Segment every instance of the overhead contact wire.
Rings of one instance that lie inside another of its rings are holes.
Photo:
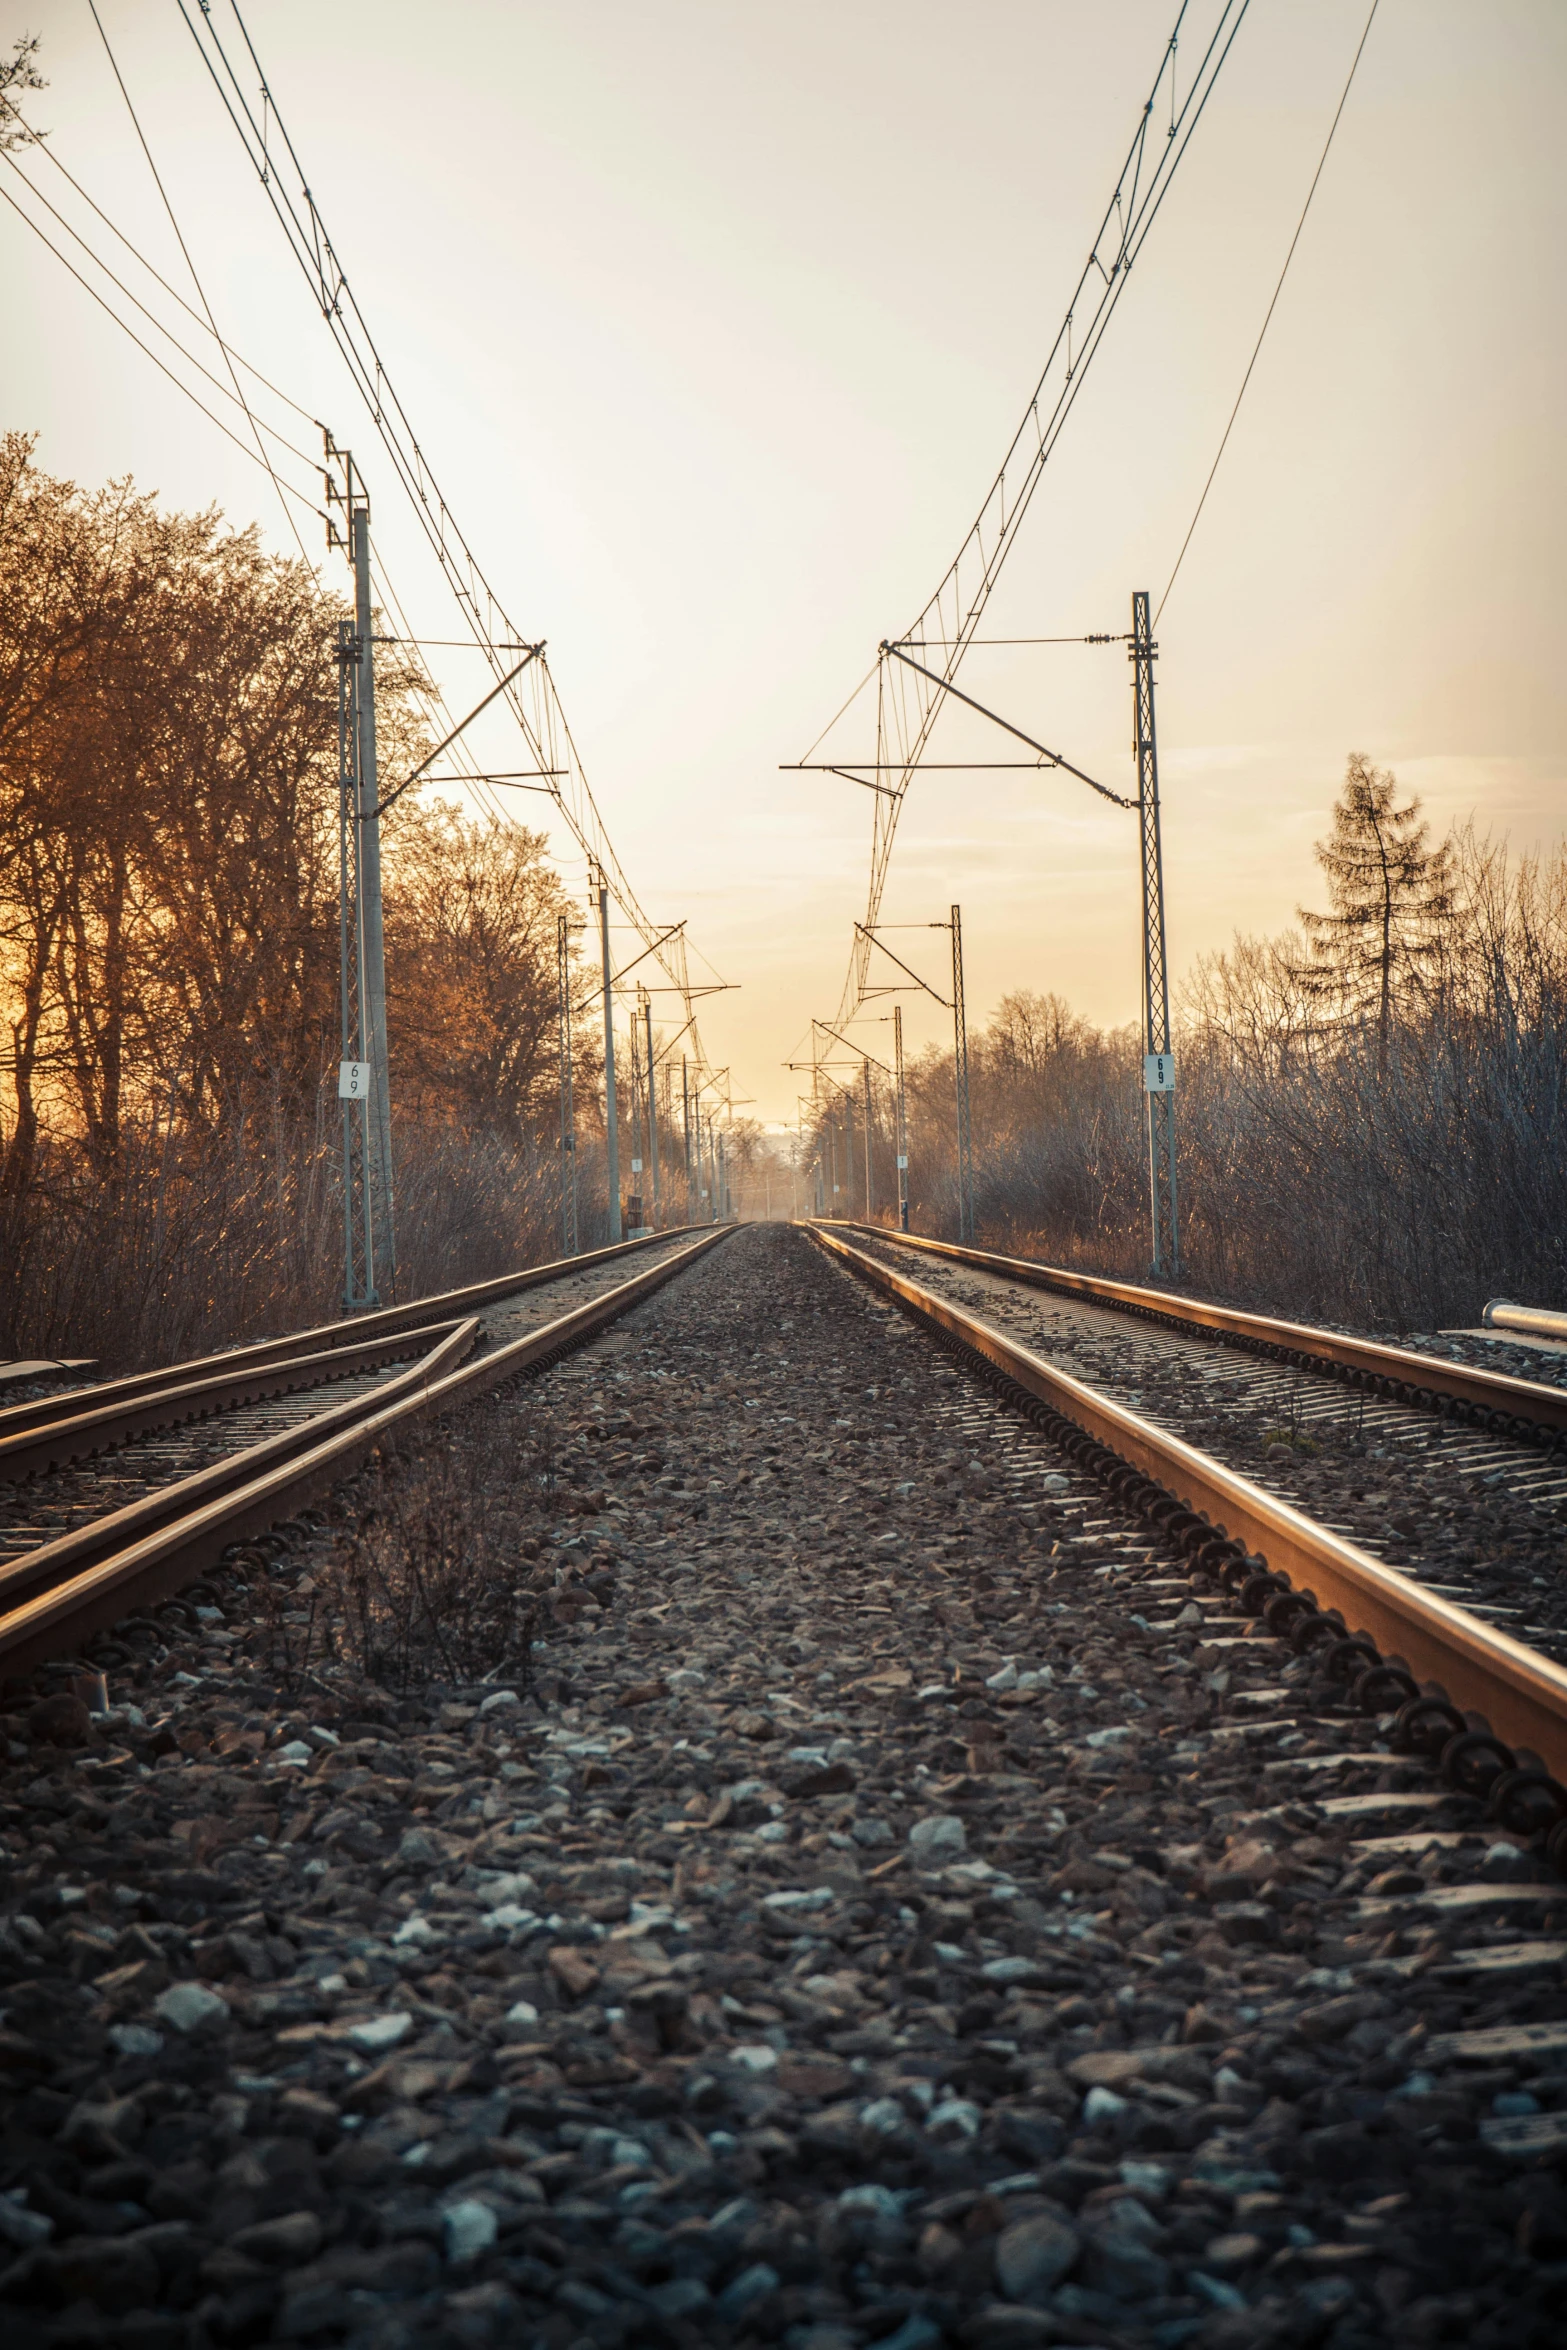
[[[275,427],[254,416],[240,397],[197,358],[137,295],[116,274],[74,226],[49,200],[16,162],[14,156],[0,149],[0,159],[10,167],[28,188],[31,195],[75,242],[109,281],[149,323],[221,396],[239,406],[275,440],[292,455],[313,468],[316,461],[311,453],[300,448]],[[177,302],[181,298],[140,254],[122,238],[128,248]],[[180,303],[194,322],[211,330],[207,323],[188,303]],[[261,383],[267,380],[253,369],[248,369]],[[216,336],[221,349],[228,349],[221,336]],[[44,241],[52,252],[56,249],[45,236]],[[34,226],[37,234],[36,226],[29,218],[28,225]],[[286,399],[287,395],[277,394],[281,398]],[[229,352],[231,358],[238,356]],[[297,403],[287,402],[292,407]],[[22,216],[28,218],[24,210]]]
[[[223,422],[107,302],[4,186],[0,186],[0,195],[75,280],[168,379],[251,462],[265,470],[278,485],[325,522],[326,515],[311,493],[304,492],[283,480],[257,451]]]
[[[277,494],[285,519],[298,547],[301,560],[309,569],[309,559],[301,536],[235,368],[215,320],[201,280],[110,43],[95,0],[88,0],[90,11],[146,161],[215,340],[224,354],[235,396],[246,415],[260,457]]]
[[[1154,615],[1155,627],[1173,588],[1221,462],[1286,279],[1353,84],[1380,0],[1373,0],[1348,75],[1269,305],[1212,465],[1167,584]]]

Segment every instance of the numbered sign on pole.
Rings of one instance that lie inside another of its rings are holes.
[[[340,1098],[346,1100],[362,1100],[368,1097],[371,1087],[371,1066],[368,1061],[344,1060],[340,1062],[338,1092]]]
[[[1175,1076],[1173,1055],[1169,1053],[1153,1053],[1145,1055],[1144,1066],[1145,1090],[1150,1093],[1173,1092],[1175,1085]]]

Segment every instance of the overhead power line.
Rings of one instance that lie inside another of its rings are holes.
[[[1363,54],[1380,0],[1373,0],[1347,78],[1270,302],[1212,465],[1178,555],[1153,619],[1155,628],[1174,585],[1223,456],[1275,310]]]
[[[110,283],[171,346],[221,397],[239,407],[248,415],[284,449],[314,470],[317,460],[314,454],[303,449],[276,428],[255,417],[254,413],[232,387],[212,372],[130,288],[109,266],[81,233],[49,199],[21,167],[12,153],[0,149],[0,162],[7,164],[27,188],[34,200],[44,208]],[[47,234],[38,228],[24,208],[11,199],[13,206],[51,252],[69,269],[71,265],[59,251]],[[107,301],[95,294],[94,298],[99,300],[110,316],[145,351],[147,347]],[[135,254],[142,264],[173,299],[180,299],[142,256]],[[245,365],[220,336],[216,336],[220,349],[238,365]],[[188,303],[180,305],[206,331],[213,332]],[[72,272],[89,292],[93,292],[92,287],[73,268]],[[257,375],[258,382],[267,382],[254,370],[247,371]],[[128,246],[129,250],[136,254],[135,246]],[[47,155],[50,151],[44,148],[39,151]],[[298,405],[289,401],[290,406]],[[249,454],[256,455],[254,449]],[[277,395],[286,399],[286,395]]]
[[[884,661],[878,685],[877,759],[896,750],[900,781],[874,799],[867,927],[876,924],[903,800],[1043,474],[1222,71],[1249,6],[1249,0],[1215,0],[1216,14],[1183,97],[1178,84],[1179,43],[1195,0],[1183,0],[1108,202],[1027,408],[972,524],[936,589],[895,643],[920,642],[935,658],[932,674],[915,677],[901,664],[895,690],[887,691]],[[841,1020],[853,1013],[863,992],[868,947],[858,932],[839,1007]]]
[[[77,196],[164,291],[204,331],[212,331],[208,320],[177,291],[63,164],[55,147],[36,137],[31,142],[32,150],[58,171]],[[306,422],[320,429],[320,422],[233,347],[226,337],[218,336],[221,346],[236,365]],[[40,201],[47,202],[36,189]]]
[[[259,458],[272,481],[288,527],[297,544],[302,562],[309,563],[304,543],[243,388],[237,370],[218,329],[206,292],[154,158],[100,15],[96,0],[88,0],[89,8],[142,151],[197,294],[210,331],[223,353],[235,396],[248,421]]]
[[[189,401],[252,463],[267,471],[281,489],[323,520],[326,514],[313,493],[303,491],[276,474],[252,444],[231,429],[128,323],[70,260],[4,185],[0,185],[0,199],[4,200],[99,307]],[[228,397],[227,389],[177,344],[191,364]]]
[[[449,506],[404,408],[332,242],[236,1],[228,9],[259,85],[259,116],[219,31],[208,0],[179,0],[182,17],[360,395],[440,569],[498,682],[509,664],[500,642],[529,641],[504,608]],[[538,769],[565,775],[551,790],[562,815],[585,855],[604,873],[611,894],[649,946],[658,934],[615,855],[546,660],[542,655],[505,688],[507,701]],[[671,982],[689,999],[684,931],[656,950]]]

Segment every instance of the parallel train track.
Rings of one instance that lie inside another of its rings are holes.
[[[92,1634],[187,1585],[231,1545],[283,1522],[364,1459],[384,1434],[415,1416],[439,1411],[584,1342],[714,1246],[722,1230],[675,1247],[662,1235],[656,1263],[527,1329],[516,1300],[531,1289],[595,1276],[629,1250],[601,1251],[340,1325],[15,1409],[0,1416],[0,1469],[9,1463],[35,1523],[15,1530],[0,1569],[0,1669],[11,1675],[78,1649]],[[1398,1737],[1439,1761],[1451,1785],[1487,1796],[1505,1826],[1546,1836],[1553,1858],[1567,1865],[1567,1670],[1210,1455],[821,1224],[813,1236],[843,1267],[914,1315],[1105,1486],[1111,1498],[1238,1602],[1243,1632],[1256,1622],[1302,1655],[1316,1648],[1364,1708],[1396,1722]],[[906,1246],[1154,1319],[1372,1386],[1385,1407],[1485,1421],[1486,1441],[1558,1449],[1567,1420],[1567,1393],[1407,1352],[932,1242]],[[77,1492],[48,1528],[36,1498],[86,1476],[101,1492],[103,1451],[116,1467],[107,1510]],[[207,1456],[192,1461],[191,1427],[208,1433]]]
[[[76,2048],[81,2016],[162,1933],[185,1981],[141,2003],[152,2023],[219,1995],[207,2051],[244,2097],[258,2147],[304,2106],[322,2127],[340,2107],[385,2167],[364,2193],[391,2218],[497,2215],[482,2289],[514,2296],[518,2339],[613,2311],[618,2339],[665,2340],[667,2310],[699,2305],[715,2340],[738,2297],[768,2293],[767,2339],[850,2278],[829,2233],[843,2211],[912,2207],[876,2244],[912,2346],[1057,2338],[1169,2344],[1230,2311],[1241,2339],[1372,2339],[1400,2295],[1458,2294],[1484,2257],[1489,2298],[1468,2339],[1550,2343],[1558,2201],[1543,2170],[1567,2154],[1567,1887],[1531,1844],[1564,1859],[1567,1672],[1174,1432],[840,1231],[744,1237],[653,1297],[723,1233],[670,1253],[529,1334],[445,1371],[477,1316],[447,1314],[375,1412],[278,1465],[327,1487],[402,1409],[438,1409],[650,1302],[621,1336],[530,1390],[524,1424],[613,1485],[590,1605],[553,1495],[516,1523],[539,1618],[513,1680],[368,1686],[352,1671],[277,1676],[251,1538],[223,1559],[252,1506],[292,1517],[259,1570],[280,1593],[309,1594],[322,1552],[369,1538],[379,1501],[345,1490],[326,1529],[288,1492],[221,1494],[168,1572],[217,1552],[198,1623],[164,1609],[156,1644],[127,1634],[113,1746],[48,1757],[42,1707],[10,1718],[10,1987],[51,2087],[23,2119],[119,2111],[168,2060],[118,2019],[102,2057]],[[693,2293],[680,2263],[766,2175],[784,2208],[824,2221],[790,2250],[799,2291],[737,2243]],[[1020,2326],[1007,2267],[1031,2228],[1082,2262]],[[58,2200],[57,2235],[12,2289],[41,2295],[75,2274],[92,2204]],[[335,2271],[315,2265],[262,2284],[288,2310],[319,2312]],[[475,2264],[429,2254],[418,2297],[474,2290]],[[509,1507],[515,1468],[502,1444],[475,1477]],[[135,2250],[151,2177],[118,2167]],[[442,2167],[466,2130],[460,2200]],[[348,2051],[393,2044],[392,2071]],[[249,1973],[261,1932],[276,1978]]]
[[[13,1677],[76,1650],[93,1634],[184,1587],[235,1542],[273,1528],[358,1465],[388,1432],[421,1415],[437,1412],[580,1345],[724,1237],[722,1227],[693,1240],[665,1233],[508,1275],[334,1325],[13,1407],[0,1415],[0,1673]],[[558,1287],[598,1290],[561,1313],[536,1312],[530,1292]],[[601,1290],[598,1281],[625,1257],[658,1251],[654,1264]]]
[[[1316,1651],[1362,1709],[1384,1721],[1407,1750],[1427,1754],[1455,1790],[1488,1798],[1494,1818],[1514,1833],[1542,1835],[1552,1861],[1567,1871],[1567,1670],[1484,1618],[1394,1567],[1111,1396],[845,1237],[844,1228],[815,1225],[813,1237],[835,1260],[943,1340],[1105,1487],[1112,1500],[1190,1562],[1195,1584],[1217,1584],[1240,1610],[1223,1629],[1270,1633],[1300,1657]],[[911,1247],[1052,1288],[1068,1283],[1080,1294],[1330,1368],[1341,1366],[1393,1389],[1400,1404],[1504,1417],[1507,1437],[1556,1446],[1567,1419],[1567,1393],[1296,1325],[1282,1324],[933,1242]],[[854,1227],[858,1234],[888,1240],[881,1227]]]

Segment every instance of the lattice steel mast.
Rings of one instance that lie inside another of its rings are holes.
[[[959,1193],[959,1234],[961,1242],[971,1244],[975,1236],[966,1009],[960,907],[955,903],[951,908],[952,978],[953,994],[956,1104],[957,1166]]]
[[[355,575],[355,619],[338,625],[339,680],[340,990],[341,1031],[339,1089],[342,1104],[345,1237],[345,1309],[351,1313],[393,1301],[396,1271],[375,714],[373,614],[371,600],[368,499],[350,453],[336,450],[328,437],[327,456],[344,467],[342,489],[328,475],[328,499],[344,508],[344,532],[328,521],[329,543],[345,546]]]
[[[578,1253],[578,1201],[575,1144],[573,1062],[571,1015],[570,916],[563,910],[557,916],[558,1027],[562,1243],[563,1254],[570,1257]]]
[[[1144,1076],[1147,1101],[1153,1273],[1160,1278],[1179,1279],[1180,1267],[1174,1108],[1175,1075],[1170,1013],[1156,735],[1154,669],[1158,649],[1151,632],[1149,593],[1137,590],[1132,599],[1132,639],[1129,654],[1134,670],[1134,748],[1137,764],[1142,893]]]

